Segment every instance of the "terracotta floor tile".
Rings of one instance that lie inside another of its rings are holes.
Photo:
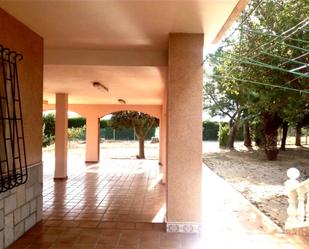
[[[67,182],[54,182],[51,175],[44,175],[44,217],[48,221],[39,224],[31,229],[9,248],[28,248],[77,249],[191,249],[275,249],[309,248],[309,239],[301,236],[287,236],[283,234],[268,233],[263,229],[258,228],[261,224],[253,220],[248,219],[248,203],[217,176],[208,172],[204,175],[206,184],[205,193],[209,193],[205,197],[206,208],[204,208],[205,228],[202,235],[178,234],[165,233],[165,225],[161,223],[149,223],[162,207],[165,199],[165,190],[163,185],[159,184],[150,190],[148,189],[157,172],[153,168],[153,162],[149,166],[141,164],[137,166],[131,163],[137,161],[133,160],[123,167],[116,163],[115,168],[108,167],[104,164],[91,166],[77,173],[73,171]],[[215,197],[211,195],[213,189],[217,189]],[[116,170],[125,169],[124,173],[112,171]],[[137,175],[131,172],[145,170]],[[84,219],[98,219],[98,221]]]
[[[99,222],[97,221],[82,221],[84,220],[80,221],[79,227],[82,228],[94,228],[98,226],[99,224]]]

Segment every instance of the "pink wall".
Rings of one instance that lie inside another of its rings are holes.
[[[18,65],[18,71],[23,117],[24,131],[26,151],[28,167],[28,178],[27,183],[19,186],[0,195],[0,202],[2,203],[0,219],[0,248],[6,248],[33,226],[42,219],[42,121],[42,105],[43,83],[43,39],[24,25],[8,14],[0,8],[0,44],[23,55],[23,60]],[[24,213],[25,207],[29,212]]]
[[[41,137],[42,133],[42,105],[43,83],[43,39],[35,33],[12,17],[10,16],[0,8],[0,44],[18,52],[23,54],[23,60],[18,65],[19,76],[23,115],[27,158],[29,164],[34,164],[42,161],[42,141]]]

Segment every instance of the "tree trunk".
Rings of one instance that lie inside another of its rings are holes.
[[[243,128],[244,144],[247,147],[252,147],[252,143],[250,135],[250,127],[248,122],[245,122]]]
[[[264,125],[265,145],[265,151],[268,160],[276,160],[278,155],[279,151],[277,147],[277,137],[278,133],[277,131],[280,125],[281,121],[281,119],[275,114],[268,113],[264,113],[263,115],[264,121]]]
[[[229,131],[228,148],[230,149],[234,149],[234,143],[237,135],[239,123],[241,113],[239,112],[236,117],[235,121],[230,120],[229,125],[230,128]]]
[[[282,136],[280,150],[286,151],[284,150],[286,150],[285,145],[286,147],[286,140],[288,132],[288,124],[287,122],[283,122],[282,127]]]
[[[296,132],[295,137],[296,135],[295,140],[295,145],[297,146],[301,146],[301,127],[302,126],[298,125],[296,127]]]
[[[229,149],[234,149],[234,143],[238,130],[238,122],[235,121],[230,129],[229,133],[228,146]]]
[[[142,136],[140,136],[138,137],[139,141],[139,152],[138,159],[145,159],[144,146],[144,142],[145,138]]]

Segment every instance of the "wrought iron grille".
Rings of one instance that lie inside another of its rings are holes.
[[[0,170],[0,193],[7,191],[26,182],[28,177],[26,156],[22,115],[22,110],[17,66],[18,62],[22,60],[23,56],[1,45],[0,46],[0,161],[1,165]]]

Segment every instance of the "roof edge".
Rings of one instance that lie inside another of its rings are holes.
[[[239,0],[235,7],[233,9],[231,13],[222,27],[216,36],[212,43],[214,44],[219,42],[227,31],[237,19],[250,1],[251,0]]]

